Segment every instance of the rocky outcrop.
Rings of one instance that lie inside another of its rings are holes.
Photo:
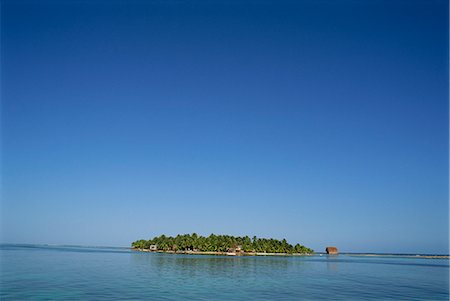
[[[338,249],[335,247],[326,247],[326,253],[332,255],[337,255],[338,253]]]

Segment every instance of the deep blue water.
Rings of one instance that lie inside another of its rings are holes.
[[[388,257],[360,257],[345,255],[334,256],[288,257],[238,257],[142,253],[120,248],[14,245],[1,245],[1,300],[211,300],[429,300],[449,300],[449,261],[445,259],[435,259]]]

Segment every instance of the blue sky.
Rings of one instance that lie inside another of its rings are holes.
[[[2,1],[2,95],[2,242],[128,246],[135,239],[182,233],[249,235],[289,239],[321,251],[328,245],[337,245],[342,251],[377,252],[448,253],[448,1],[347,1],[160,1],[110,2],[64,1]]]

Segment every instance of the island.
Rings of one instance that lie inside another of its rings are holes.
[[[283,256],[292,255],[311,255],[315,251],[300,244],[291,245],[285,239],[279,240],[271,238],[257,238],[255,235],[252,239],[248,236],[241,237],[228,235],[218,235],[212,234],[206,237],[194,233],[190,234],[177,235],[176,237],[162,235],[148,240],[141,239],[133,242],[131,246],[133,250],[147,252],[156,252],[188,254],[223,255],[251,255],[256,256],[279,255]]]

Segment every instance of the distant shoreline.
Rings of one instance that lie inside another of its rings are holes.
[[[418,255],[410,254],[388,254],[366,253],[341,253],[338,255],[329,255],[325,253],[306,254],[304,253],[294,253],[290,254],[286,253],[275,253],[253,252],[243,252],[239,253],[227,252],[203,251],[175,251],[167,250],[169,251],[160,250],[152,251],[148,249],[130,248],[130,250],[139,252],[154,253],[174,254],[197,255],[208,255],[231,256],[282,256],[286,257],[293,256],[326,256],[335,257],[341,255],[345,256],[366,257],[396,257],[411,258],[434,259],[450,259],[450,255],[426,255],[416,254]]]
[[[173,251],[169,250],[167,251],[161,250],[157,250],[153,251],[148,249],[134,248],[130,248],[132,251],[152,253],[176,254],[199,255],[208,255],[231,256],[286,256],[311,256],[315,254],[298,253],[294,253],[290,254],[286,253],[274,253],[254,252],[242,252],[238,253],[234,252],[227,252],[205,251]]]
[[[430,255],[416,254],[418,255],[412,254],[387,254],[367,253],[341,253],[341,255],[351,256],[366,257],[396,257],[413,258],[417,258],[438,259],[450,259],[450,255]]]

